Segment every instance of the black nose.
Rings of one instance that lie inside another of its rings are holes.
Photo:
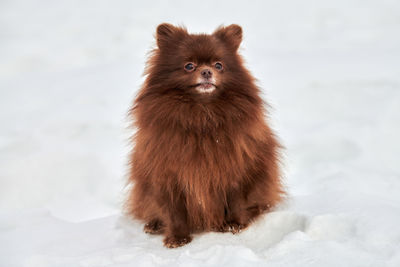
[[[205,69],[201,71],[202,78],[203,77],[207,79],[212,77],[212,73],[211,70],[207,69]]]

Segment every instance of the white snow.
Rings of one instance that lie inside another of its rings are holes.
[[[280,1],[135,1],[127,0],[49,1],[8,0],[0,2],[0,266],[58,267],[63,266],[322,266],[381,266],[400,267],[400,34],[400,3],[394,0]],[[121,216],[121,209],[124,193],[129,131],[126,113],[143,79],[142,74],[147,53],[152,45],[155,28],[161,22],[184,24],[193,32],[211,32],[220,24],[238,23],[244,28],[244,39],[241,50],[249,68],[258,79],[264,95],[272,107],[271,122],[285,146],[285,181],[290,197],[287,202],[239,235],[212,233],[197,235],[189,245],[173,250],[162,247],[162,237],[145,235],[140,223]]]

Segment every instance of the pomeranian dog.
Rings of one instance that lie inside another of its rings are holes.
[[[263,213],[275,206],[282,198],[284,194],[280,178],[279,163],[279,143],[265,120],[265,108],[254,79],[245,67],[238,51],[242,38],[242,29],[237,24],[219,28],[212,34],[189,34],[186,29],[168,24],[162,24],[157,27],[156,36],[157,47],[151,53],[145,73],[146,79],[135,101],[131,111],[137,131],[133,139],[134,147],[130,160],[130,171],[129,184],[133,185],[126,204],[128,214],[144,222],[144,232],[152,234],[164,234],[164,245],[170,249],[184,245],[192,240],[192,234],[207,231],[214,231],[238,233]]]

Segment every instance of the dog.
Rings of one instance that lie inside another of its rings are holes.
[[[262,214],[276,206],[284,197],[279,161],[281,146],[265,119],[266,109],[255,80],[245,67],[238,50],[242,40],[242,28],[234,24],[217,28],[212,34],[189,34],[185,28],[165,23],[158,26],[156,32],[157,47],[150,54],[145,73],[146,79],[135,100],[130,112],[136,132],[133,138],[133,149],[129,160],[130,171],[128,184],[132,185],[126,204],[126,210],[129,215],[145,223],[144,230],[147,234],[164,234],[164,245],[169,248],[179,247],[191,242],[193,233],[213,231],[239,233]]]

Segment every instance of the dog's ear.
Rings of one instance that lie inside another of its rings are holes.
[[[213,35],[225,43],[230,47],[236,52],[239,47],[242,40],[242,29],[239,25],[235,24],[231,24],[231,25],[224,27],[222,26],[216,29]]]
[[[174,45],[187,33],[186,29],[181,27],[176,27],[173,25],[167,23],[163,23],[158,26],[156,31],[156,35],[157,45],[159,49],[163,49],[169,46]]]

